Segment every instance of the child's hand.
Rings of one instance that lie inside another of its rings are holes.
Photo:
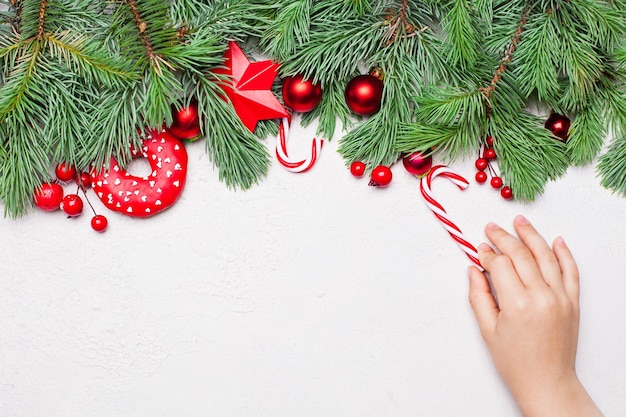
[[[501,254],[496,253],[488,244],[482,244],[478,249],[480,262],[490,275],[497,299],[491,294],[487,277],[475,267],[470,267],[470,301],[484,339],[488,347],[495,365],[525,416],[569,416],[602,416],[578,379],[575,369],[579,316],[579,278],[576,263],[562,238],[557,238],[551,248],[524,217],[518,216],[513,223],[519,240],[495,224],[489,224],[486,228],[486,235]]]

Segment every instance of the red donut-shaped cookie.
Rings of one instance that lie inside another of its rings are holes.
[[[156,214],[166,209],[175,203],[182,193],[186,180],[188,156],[185,148],[181,141],[165,131],[158,132],[152,131],[150,136],[143,141],[141,151],[132,150],[133,157],[146,157],[152,170],[148,176],[140,177],[132,175],[121,168],[115,159],[111,158],[109,170],[93,171],[91,175],[93,189],[105,206],[112,210],[133,217],[148,217]]]

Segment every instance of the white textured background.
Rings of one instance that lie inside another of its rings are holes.
[[[219,182],[199,142],[188,145],[190,168],[185,194],[173,208],[149,220],[135,220],[106,211],[91,193],[95,207],[109,217],[109,231],[99,235],[89,228],[90,215],[67,220],[62,213],[35,212],[19,220],[0,219],[0,417],[205,417],[518,416],[516,408],[493,368],[467,303],[467,260],[430,213],[419,195],[417,181],[396,164],[392,186],[378,190],[351,176],[336,151],[337,139],[325,145],[320,162],[304,175],[290,174],[275,162],[263,183],[247,192],[232,192]],[[582,275],[582,316],[578,368],[582,379],[607,416],[626,415],[626,336],[624,324],[626,317],[626,201],[601,188],[592,167],[571,170],[532,205],[505,201],[490,188],[474,184],[463,193],[442,178],[432,187],[459,225],[476,245],[483,239],[482,226],[491,219],[510,229],[514,214],[525,213],[550,240],[562,233],[576,255]],[[314,129],[294,128],[289,149],[294,156],[308,148]],[[467,177],[474,177],[473,161],[455,163],[454,168]]]

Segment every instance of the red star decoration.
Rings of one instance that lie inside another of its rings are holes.
[[[225,55],[225,67],[214,71],[220,74],[226,74],[230,76],[230,82],[222,83],[221,86],[231,102],[237,114],[243,123],[250,131],[254,131],[259,120],[264,120],[288,117],[288,113],[270,90],[276,77],[279,64],[269,60],[256,62],[250,62],[236,42],[231,41]]]

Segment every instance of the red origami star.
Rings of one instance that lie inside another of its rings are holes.
[[[250,62],[236,42],[231,41],[225,55],[225,68],[216,70],[217,73],[230,75],[230,82],[222,83],[221,86],[232,103],[237,114],[244,124],[250,131],[254,131],[259,120],[264,120],[288,117],[288,113],[270,90],[276,77],[279,64],[269,60],[256,62]]]

